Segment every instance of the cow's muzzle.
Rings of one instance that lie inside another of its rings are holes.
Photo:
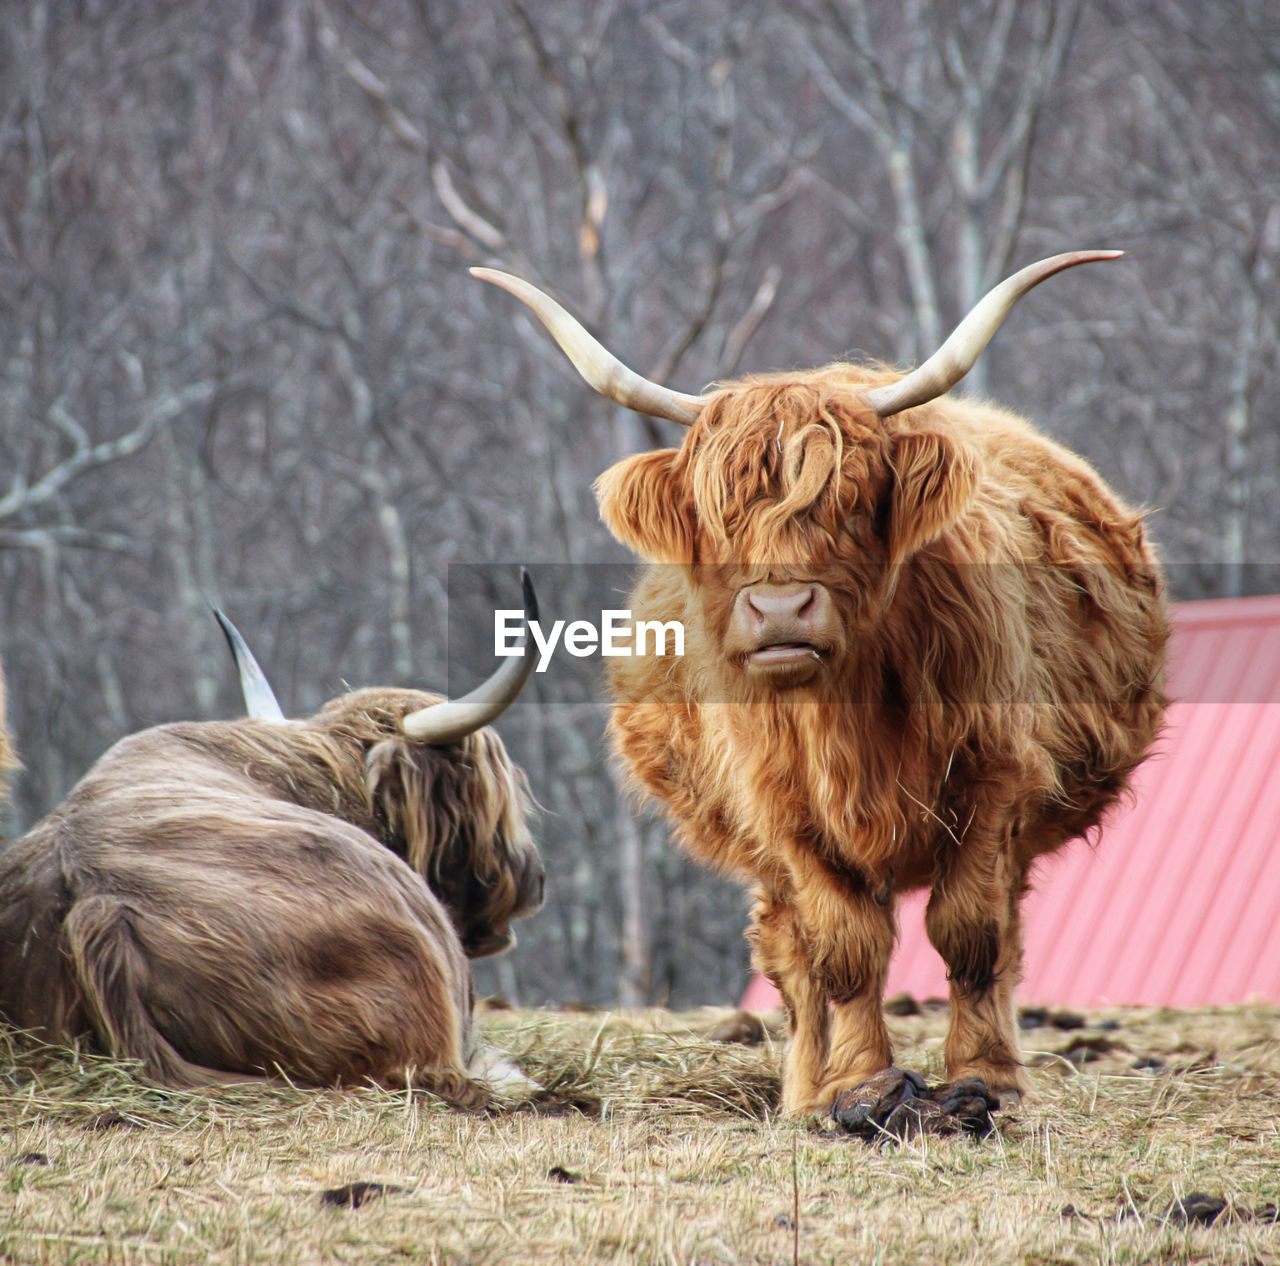
[[[819,673],[839,637],[835,606],[825,586],[811,582],[763,583],[744,587],[736,596],[731,620],[733,645],[739,650],[745,671],[780,686],[801,685]]]

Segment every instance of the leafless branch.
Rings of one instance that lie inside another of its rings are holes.
[[[137,427],[111,440],[89,445],[82,427],[65,425],[60,429],[79,438],[77,450],[47,471],[33,483],[17,480],[7,495],[0,499],[0,520],[48,503],[87,471],[101,467],[128,457],[142,449],[158,431],[188,409],[208,402],[214,394],[215,384],[206,381],[176,391],[150,407],[147,416]]]

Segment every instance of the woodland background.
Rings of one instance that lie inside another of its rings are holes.
[[[521,562],[571,588],[576,565],[627,563],[598,522],[589,485],[610,462],[636,448],[678,442],[678,427],[621,412],[592,394],[510,298],[467,277],[468,264],[500,265],[554,289],[624,360],[686,392],[738,371],[820,363],[849,354],[915,364],[988,286],[1022,264],[1065,248],[1123,247],[1126,259],[1061,277],[1021,303],[966,385],[1019,408],[1093,461],[1128,498],[1147,504],[1179,598],[1273,588],[1279,560],[1276,263],[1280,239],[1280,9],[1268,0],[603,0],[219,0],[4,0],[0,23],[0,654],[8,672],[10,723],[25,763],[5,829],[12,836],[51,808],[105,746],[129,731],[169,719],[237,715],[239,699],[208,603],[228,610],[255,647],[289,712],[300,716],[351,684],[445,684],[450,566],[511,563],[510,607]],[[479,984],[525,1001],[724,1003],[745,983],[744,897],[673,850],[658,819],[631,814],[608,767],[600,698],[539,700],[538,687],[499,724],[540,798],[549,899],[512,956],[482,968]]]

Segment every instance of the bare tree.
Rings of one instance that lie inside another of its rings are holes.
[[[986,285],[1020,262],[1072,246],[1121,246],[1129,257],[1028,298],[982,360],[986,388],[1086,452],[1131,496],[1149,501],[1181,597],[1254,588],[1280,554],[1280,434],[1268,401],[1277,370],[1274,260],[1280,226],[1280,31],[1266,0],[1219,0],[1212,41],[1192,0],[944,3],[940,0],[801,0],[787,7],[750,1],[423,0],[63,5],[17,0],[0,29],[0,338],[0,643],[23,774],[9,825],[14,831],[49,809],[108,742],[143,724],[237,707],[206,603],[217,598],[250,634],[288,709],[301,715],[351,682],[445,687],[484,667],[483,605],[506,605],[515,562],[535,565],[549,612],[576,614],[623,588],[627,557],[598,524],[590,484],[611,462],[635,449],[679,442],[673,425],[624,413],[587,393],[542,332],[465,267],[495,263],[551,287],[637,369],[686,391],[739,371],[819,363],[844,354],[917,361]],[[543,805],[550,901],[513,958],[481,982],[525,999],[723,1001],[744,980],[743,898],[690,865],[651,816],[632,819],[605,752],[603,689],[592,673],[540,678],[502,724]],[[457,598],[474,572],[478,607]]]

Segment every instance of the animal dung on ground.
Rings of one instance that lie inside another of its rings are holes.
[[[1025,1030],[1043,1027],[1051,1027],[1063,1030],[1071,1030],[1088,1027],[1087,1018],[1076,1012],[1068,1010],[1054,1010],[1041,1006],[1026,1006],[1018,1010],[1019,1027]],[[1108,1027],[1116,1027],[1115,1022],[1108,1022]]]
[[[126,1116],[114,1111],[109,1111],[98,1114],[87,1123],[87,1128],[94,1131],[104,1131],[118,1129],[131,1129],[136,1130],[145,1128],[144,1123],[132,1117]]]
[[[843,1131],[869,1142],[904,1141],[925,1133],[946,1136],[964,1134],[983,1139],[995,1129],[992,1113],[998,1108],[998,1100],[979,1079],[969,1079],[930,1087],[916,1072],[890,1068],[871,1079],[838,1095],[830,1113],[835,1123]]]
[[[1088,1023],[1087,1019],[1082,1015],[1073,1011],[1065,1010],[1059,1010],[1049,1013],[1048,1022],[1051,1026],[1063,1030],[1072,1030],[1086,1027]]]
[[[922,1007],[911,994],[903,992],[886,999],[884,1005],[884,1014],[896,1017],[910,1017],[922,1014]]]
[[[406,1187],[369,1181],[355,1181],[342,1186],[322,1191],[320,1198],[323,1205],[339,1208],[359,1208],[363,1205],[388,1194],[401,1193],[410,1190]]]
[[[746,1011],[738,1011],[713,1026],[706,1034],[708,1040],[730,1044],[751,1045],[763,1044],[767,1036],[767,1029],[762,1019],[753,1013]]]
[[[1191,1224],[1212,1225],[1229,1212],[1229,1204],[1224,1198],[1200,1192],[1194,1192],[1172,1202],[1164,1212],[1164,1216],[1170,1221]]]

